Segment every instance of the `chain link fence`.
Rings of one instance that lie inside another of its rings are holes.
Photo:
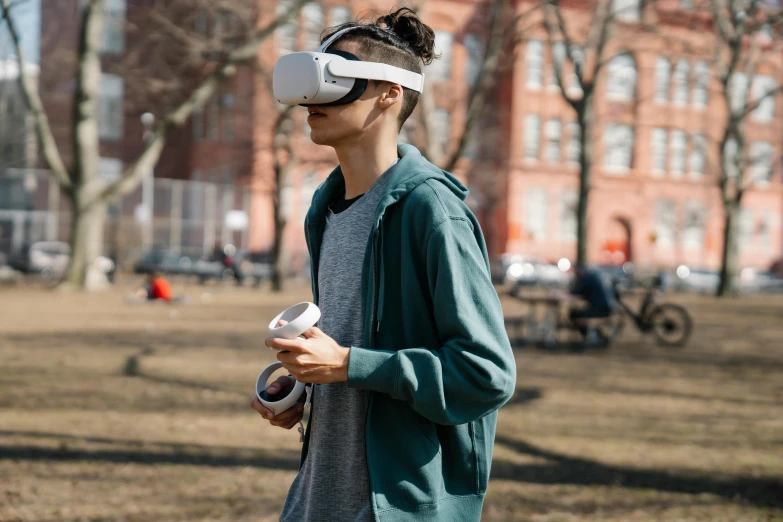
[[[188,180],[150,179],[122,199],[108,206],[104,232],[103,254],[114,258],[122,266],[128,268],[150,250],[164,250],[198,259],[211,255],[216,246],[234,245],[238,251],[247,250],[250,198],[249,192],[233,185]],[[71,212],[70,203],[46,171],[30,169],[8,169],[4,175],[0,175],[0,252],[7,256],[19,254],[31,244],[42,241],[69,241],[71,233]]]

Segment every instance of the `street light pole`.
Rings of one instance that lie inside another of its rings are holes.
[[[146,218],[142,226],[142,248],[144,252],[148,252],[152,249],[153,243],[154,221],[154,166],[144,176],[142,183],[142,204]],[[144,128],[143,135],[143,141],[145,146],[149,143],[153,136],[153,128],[155,121],[155,115],[149,112],[146,112],[141,115],[141,122]]]

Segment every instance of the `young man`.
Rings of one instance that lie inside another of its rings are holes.
[[[394,83],[370,80],[360,98],[347,104],[308,107],[312,141],[335,149],[340,164],[315,193],[306,221],[306,238],[312,261],[314,299],[323,312],[319,325],[305,333],[306,340],[266,339],[293,378],[314,385],[311,416],[305,437],[300,470],[290,489],[280,521],[479,521],[488,480],[498,409],[513,395],[516,381],[515,363],[504,327],[502,311],[490,278],[486,247],[477,220],[464,203],[468,190],[454,177],[429,163],[414,147],[397,143],[398,131],[417,103],[418,93]],[[403,8],[369,25],[348,24],[337,29],[357,26],[334,41],[326,52],[348,52],[367,62],[381,62],[418,73],[433,57],[434,33],[409,10]],[[253,407],[274,425],[289,429],[302,418],[302,404],[276,416],[254,399]],[[284,376],[267,389],[272,394],[289,389],[292,381]]]

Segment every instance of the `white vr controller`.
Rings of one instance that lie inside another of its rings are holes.
[[[304,332],[315,325],[321,317],[320,309],[315,304],[308,302],[302,302],[287,309],[274,318],[269,325],[269,332],[273,337],[285,339],[294,339],[301,336]],[[294,406],[305,390],[305,384],[300,382],[296,381],[293,390],[282,399],[275,401],[270,401],[263,398],[261,394],[266,390],[268,381],[274,372],[283,366],[279,361],[271,364],[260,373],[256,383],[256,395],[260,402],[267,408],[273,411],[275,415],[283,412]],[[279,326],[281,320],[288,321],[285,325]]]

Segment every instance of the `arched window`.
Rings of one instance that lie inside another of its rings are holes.
[[[633,58],[630,54],[620,54],[610,60],[607,67],[607,79],[608,81],[606,94],[607,98],[614,100],[631,100],[635,97],[637,77],[637,71],[635,62]]]

